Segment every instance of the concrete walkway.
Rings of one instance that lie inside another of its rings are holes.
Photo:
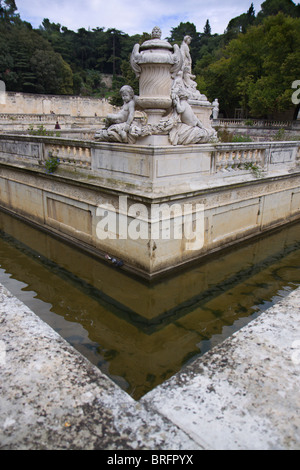
[[[135,401],[83,357],[18,299],[0,284],[0,449],[45,449],[166,450],[235,449],[300,449],[300,288],[239,331],[169,380],[143,397],[139,402]]]

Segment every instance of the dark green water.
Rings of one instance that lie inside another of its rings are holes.
[[[53,238],[0,211],[0,281],[63,337],[132,396],[137,399],[177,372],[188,362],[222,341],[300,285],[300,223],[292,225],[250,244],[242,246],[152,285],[148,285]]]

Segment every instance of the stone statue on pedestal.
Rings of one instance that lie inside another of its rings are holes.
[[[140,138],[151,136],[166,136],[172,145],[184,145],[208,142],[216,138],[216,132],[211,128],[206,128],[194,112],[192,108],[192,103],[198,107],[210,105],[206,97],[198,91],[195,77],[192,73],[192,62],[189,49],[191,40],[190,36],[185,36],[180,49],[177,45],[172,46],[166,41],[161,39],[161,30],[156,26],[152,32],[152,39],[145,41],[142,45],[136,44],[133,49],[130,61],[132,68],[139,79],[140,91],[139,96],[135,96],[131,87],[122,87],[120,91],[124,103],[122,109],[116,114],[107,115],[106,128],[95,133],[95,139],[101,141],[128,143],[135,143]],[[141,109],[147,114],[147,124],[134,123],[134,113],[136,109]]]
[[[128,143],[130,140],[135,141],[135,138],[130,138],[131,134],[130,131],[132,131],[132,135],[134,135],[134,126],[132,126],[134,120],[135,112],[135,98],[133,88],[127,85],[126,85],[120,89],[120,93],[122,97],[123,101],[123,105],[121,109],[118,113],[114,114],[108,114],[106,118],[106,125],[105,129],[98,131],[95,135],[95,139],[100,141],[104,141],[119,142]]]
[[[219,103],[217,98],[213,101],[212,106],[213,104],[213,109],[212,113],[213,115],[213,119],[216,120],[218,119],[219,109]]]
[[[190,44],[192,39],[189,35],[185,36],[182,42],[180,49],[182,55],[183,61],[182,69],[186,69],[188,72],[188,73],[192,74],[192,61],[189,48],[189,44]]]

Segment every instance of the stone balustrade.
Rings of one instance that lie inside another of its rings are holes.
[[[272,128],[287,129],[296,128],[300,129],[300,121],[298,120],[293,121],[275,120],[253,119],[250,118],[248,119],[220,118],[221,119],[214,120],[214,126],[218,126],[225,127],[227,126],[232,127],[253,127]]]
[[[238,143],[216,144],[211,167],[213,173],[226,173],[234,171],[238,173],[241,171],[262,171],[266,172],[281,165],[288,169],[296,168],[299,163],[300,141],[289,142],[260,142]]]
[[[45,143],[44,146],[45,151],[45,155],[51,156],[58,157],[61,165],[65,165],[69,167],[84,168],[90,170],[91,168],[91,150],[89,145],[79,144],[78,145],[73,143],[67,142],[66,145],[58,144],[49,144]]]
[[[25,134],[31,133],[31,129],[36,132],[41,126],[48,131],[57,132],[55,125],[58,120],[60,127],[59,132],[66,131],[71,131],[75,129],[82,128],[86,129],[89,128],[93,130],[101,128],[103,125],[103,116],[71,116],[63,114],[6,114],[0,114],[0,132],[9,134],[21,132]],[[95,132],[90,135],[93,137]]]
[[[159,186],[180,184],[184,182],[202,182],[208,179],[232,177],[236,179],[246,174],[255,175],[281,171],[285,172],[294,171],[300,166],[300,142],[262,142],[222,143],[185,146],[172,146],[153,149],[148,146],[140,146],[138,150],[132,145],[121,146],[117,144],[98,143],[93,140],[43,136],[14,135],[2,134],[0,138],[0,161],[16,165],[44,167],[46,159],[52,156],[59,158],[61,168],[78,169],[87,170],[89,174],[109,180],[116,179],[121,182],[130,183],[137,185],[150,183]]]
[[[91,170],[91,147],[88,141],[75,140],[56,138],[45,136],[5,135],[0,135],[0,161],[4,161],[8,163],[17,164],[44,166],[46,160],[52,156],[58,157],[62,166],[74,168],[81,168]]]
[[[245,149],[235,148],[225,148],[217,151],[215,157],[215,172],[223,172],[233,170],[246,170],[252,168],[256,168],[265,169],[265,161],[266,149],[262,148],[249,148]]]
[[[5,123],[10,122],[8,123],[23,122],[33,123],[38,122],[45,123],[49,122],[64,121],[69,118],[69,116],[64,114],[24,114],[19,114],[1,113],[0,116],[0,123]]]

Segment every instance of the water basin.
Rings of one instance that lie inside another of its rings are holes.
[[[0,282],[4,285],[71,344],[134,398],[138,399],[177,372],[186,364],[225,339],[300,285],[300,223],[293,224],[251,243],[241,245],[181,272],[151,284],[132,277],[109,264],[95,259],[79,250],[5,213],[0,211]]]

